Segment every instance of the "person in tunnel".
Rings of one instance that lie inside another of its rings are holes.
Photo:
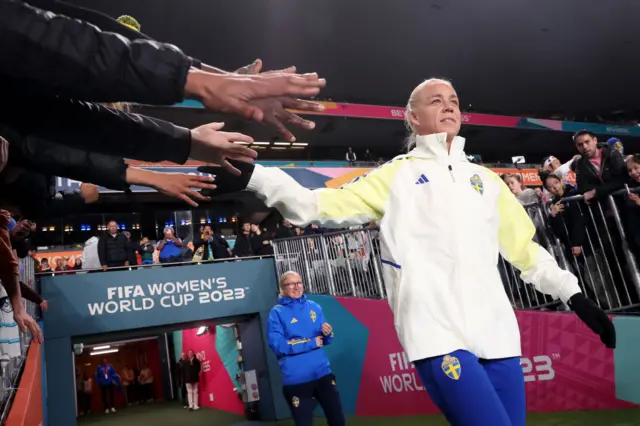
[[[200,360],[193,350],[189,348],[186,361],[184,366],[183,377],[187,394],[187,398],[190,412],[199,410],[199,387],[201,368],[201,364]]]
[[[115,405],[115,390],[116,388],[120,389],[121,384],[120,379],[112,365],[108,363],[107,359],[105,357],[98,366],[95,375],[96,381],[100,388],[105,412],[105,414],[114,413],[116,412]]]
[[[200,166],[199,171],[216,174],[217,193],[249,189],[269,206],[276,208],[285,219],[298,226],[314,223],[329,227],[342,228],[374,220],[380,223],[380,255],[385,286],[399,339],[409,359],[415,366],[429,395],[451,424],[462,426],[524,426],[526,419],[525,388],[520,359],[522,354],[517,319],[503,286],[497,265],[499,254],[521,271],[521,278],[541,292],[563,301],[596,333],[608,348],[615,348],[615,329],[607,315],[582,293],[575,275],[560,268],[549,253],[533,241],[536,229],[525,210],[498,175],[479,165],[469,163],[464,153],[465,139],[458,136],[462,120],[459,98],[451,83],[441,79],[429,79],[417,86],[411,94],[406,110],[406,122],[411,133],[407,145],[410,151],[337,189],[310,190],[303,187],[281,169],[242,164],[242,176],[238,178],[214,167]]]
[[[306,298],[301,277],[297,272],[289,271],[282,274],[279,281],[280,293],[279,304],[271,309],[268,322],[268,345],[277,356],[282,376],[284,395],[292,414],[296,426],[310,426],[314,423],[312,417],[317,401],[325,413],[329,426],[345,426],[345,419],[335,377],[331,370],[329,361],[322,348],[333,341],[334,335],[331,325],[326,321],[321,306]]]

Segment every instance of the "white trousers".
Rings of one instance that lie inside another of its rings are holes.
[[[199,383],[186,383],[186,387],[188,399],[189,408],[194,408],[192,409],[198,408],[199,396],[198,390],[199,388]]]

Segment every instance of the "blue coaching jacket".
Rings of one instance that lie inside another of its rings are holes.
[[[120,391],[121,385],[120,378],[111,364],[107,364],[105,367],[101,362],[98,367],[95,374],[96,380],[99,386],[103,387],[115,384]]]
[[[268,344],[278,358],[284,386],[305,383],[316,380],[331,373],[330,364],[323,350],[317,347],[315,338],[323,335],[323,345],[330,344],[334,338],[333,334],[324,337],[321,328],[326,321],[321,306],[303,296],[301,298],[293,299],[286,297],[281,297],[278,304],[270,310],[268,329]]]

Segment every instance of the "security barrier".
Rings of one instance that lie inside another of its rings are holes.
[[[626,205],[623,198],[628,196],[628,191],[624,189],[616,192],[601,200],[586,203],[582,195],[563,198],[561,202],[566,205],[573,204],[578,212],[571,223],[565,222],[565,215],[553,215],[549,205],[535,203],[524,206],[536,228],[535,240],[555,257],[560,267],[575,274],[584,293],[605,310],[610,312],[626,310],[640,306],[640,276],[634,252],[640,251],[635,240],[635,217],[640,207]],[[382,277],[379,254],[378,231],[375,227],[362,229],[301,236],[273,241],[277,269],[279,274],[291,270],[300,273],[306,284],[308,293],[367,298],[386,298]],[[533,286],[522,281],[518,270],[500,257],[497,265],[506,291],[515,309],[568,310],[566,305],[536,290]],[[574,232],[585,232],[585,243],[578,249],[569,246]],[[640,233],[640,217],[637,228]]]
[[[639,306],[640,280],[636,258],[634,254],[638,249],[635,239],[635,224],[638,208],[627,203],[628,194],[638,192],[638,189],[628,191],[624,189],[615,192],[600,200],[585,202],[582,194],[561,199],[566,209],[573,208],[575,213],[568,219],[566,214],[558,214],[559,223],[552,232],[563,236],[562,254],[567,261],[567,268],[576,274],[584,292],[601,307],[608,311],[620,311]],[[584,244],[578,248],[569,246],[576,233],[583,233]],[[576,227],[576,221],[581,224]]]
[[[15,358],[11,358],[0,355],[1,388],[0,389],[0,423],[4,423],[9,413],[11,407],[11,403],[17,389],[17,381],[25,361],[28,348],[31,342],[31,334],[20,332],[21,355]],[[19,268],[20,280],[30,287],[35,289],[35,274],[34,261],[30,256],[23,259],[19,259]],[[36,320],[40,318],[40,308],[35,304],[27,300],[23,300],[28,314],[32,316]]]
[[[334,232],[322,234],[307,235],[272,241],[278,274],[291,270],[299,272],[305,281],[308,292],[318,294],[324,294],[336,296],[352,296],[366,298],[386,298],[381,272],[377,229],[366,229]]]

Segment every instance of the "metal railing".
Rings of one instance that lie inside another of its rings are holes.
[[[224,258],[209,260],[204,260],[194,261],[192,260],[176,262],[158,263],[134,265],[113,267],[109,267],[105,272],[102,268],[73,269],[61,271],[55,271],[39,272],[35,274],[38,284],[40,278],[46,276],[68,275],[92,273],[97,273],[117,271],[130,271],[154,268],[172,267],[216,263],[235,262],[252,259],[270,258],[274,256],[270,255],[257,255],[259,256],[236,257]]]
[[[278,274],[291,270],[301,273],[309,293],[328,294],[338,296],[353,296],[367,298],[386,298],[381,271],[377,231],[374,227],[360,230],[341,231],[321,234],[307,235],[272,241]]]
[[[20,355],[16,357],[10,357],[0,356],[0,378],[1,382],[0,393],[0,423],[4,422],[8,416],[21,374],[26,358],[27,351],[31,342],[31,334],[20,332]],[[33,259],[30,256],[23,259],[19,259],[19,268],[20,280],[33,289],[37,291],[35,276],[35,267]],[[34,303],[23,299],[27,312],[36,320],[40,318],[40,307]],[[0,353],[2,344],[0,343]]]
[[[565,269],[571,270],[578,278],[582,290],[602,308],[608,311],[621,311],[640,306],[640,277],[636,258],[633,252],[638,250],[637,244],[631,243],[627,235],[631,223],[640,211],[638,206],[628,205],[625,199],[629,196],[627,190],[621,189],[599,200],[584,201],[584,196],[578,195],[562,198],[561,201],[565,209],[554,218],[550,218],[550,223],[556,222],[551,232],[558,235],[563,257],[566,263]],[[580,246],[572,247],[575,241],[582,241]],[[640,188],[628,192],[638,192]]]
[[[627,190],[620,190],[599,201],[585,203],[582,195],[563,198],[562,202],[566,204],[574,203],[580,216],[573,218],[562,215],[551,215],[550,206],[537,203],[524,206],[536,227],[535,240],[555,257],[560,267],[575,274],[584,293],[606,311],[621,311],[640,306],[640,277],[636,260],[627,238],[624,218],[630,215],[620,215],[621,198],[627,194]],[[272,241],[278,275],[292,269],[301,275],[309,293],[368,298],[386,298],[379,255],[378,231],[375,227],[362,229],[301,236]],[[566,305],[536,290],[533,285],[523,282],[517,269],[500,257],[497,265],[505,289],[515,309],[544,309],[567,310]],[[573,250],[570,243],[575,232],[585,232],[585,241],[579,250]],[[582,221],[577,228],[575,220]],[[565,230],[564,235],[558,225]]]

